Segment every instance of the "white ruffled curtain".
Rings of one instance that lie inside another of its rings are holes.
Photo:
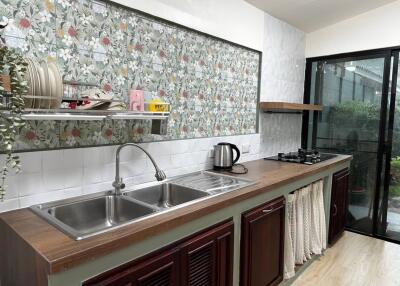
[[[286,225],[285,246],[285,279],[289,279],[295,275],[295,264],[302,264],[311,258],[312,254],[321,254],[326,247],[326,226],[324,205],[323,192],[323,181],[321,180],[296,191],[292,194],[289,194],[287,200],[287,207],[288,213]]]

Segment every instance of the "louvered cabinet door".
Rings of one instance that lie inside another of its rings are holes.
[[[234,233],[233,220],[221,223],[167,246],[162,250],[150,254],[109,271],[85,282],[83,285],[88,286],[189,286],[227,286],[232,285],[233,267],[233,237]]]
[[[179,286],[179,270],[178,266],[179,258],[178,249],[173,249],[138,262],[128,267],[124,266],[116,269],[109,273],[104,274],[85,283],[82,285],[99,286]]]
[[[233,222],[231,221],[210,229],[192,238],[188,241],[182,244],[180,248],[181,256],[181,281],[182,285],[195,286],[227,286],[232,285],[233,267]]]

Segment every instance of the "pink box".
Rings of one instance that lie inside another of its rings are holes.
[[[143,90],[130,90],[129,97],[129,106],[128,110],[131,111],[144,111],[144,94]]]

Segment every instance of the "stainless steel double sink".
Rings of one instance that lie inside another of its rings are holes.
[[[73,238],[79,240],[89,237],[131,224],[169,210],[179,207],[226,192],[234,190],[251,185],[253,182],[246,180],[224,175],[216,174],[209,172],[197,172],[141,188],[124,192],[122,195],[115,195],[112,191],[83,196],[75,198],[32,206],[30,209],[53,225]]]

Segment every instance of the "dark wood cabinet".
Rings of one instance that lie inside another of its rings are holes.
[[[247,212],[242,215],[241,259],[241,286],[264,286],[277,285],[283,280],[284,246],[285,220],[285,201],[284,196],[259,206]]]
[[[181,285],[212,285],[219,286],[232,285],[233,267],[233,221],[232,223],[213,228],[208,231],[189,240],[181,245],[180,247],[182,266],[181,278],[182,278]]]
[[[178,250],[176,249],[165,251],[159,254],[139,262],[129,267],[123,267],[109,273],[96,278],[84,284],[85,285],[110,286],[133,286],[172,285],[176,285],[179,278],[178,273]]]
[[[227,286],[232,285],[233,265],[233,242],[234,228],[233,221],[231,220],[209,228],[190,237],[182,240],[161,250],[124,265],[92,279],[82,285],[113,286],[195,286]]]
[[[349,170],[347,168],[338,172],[333,175],[331,197],[330,217],[329,228],[328,243],[332,244],[336,242],[343,232],[345,228],[346,215],[347,209],[347,199],[349,184]]]

